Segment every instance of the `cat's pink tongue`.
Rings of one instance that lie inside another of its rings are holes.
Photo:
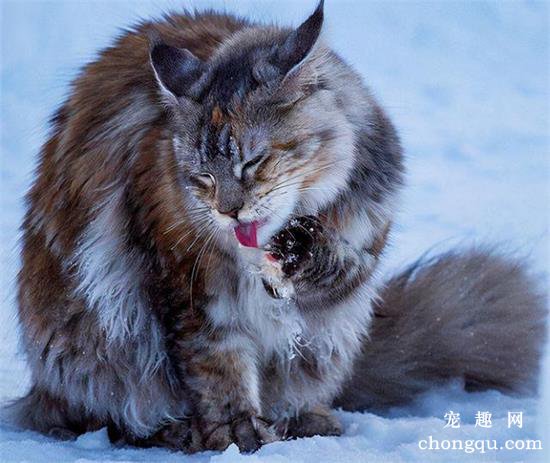
[[[240,244],[247,247],[258,247],[257,240],[257,234],[258,222],[256,221],[246,223],[241,223],[235,227],[235,235]]]

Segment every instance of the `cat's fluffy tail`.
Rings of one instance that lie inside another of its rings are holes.
[[[524,266],[518,261],[503,257],[492,251],[475,249],[467,251],[454,251],[428,260],[422,259],[388,282],[375,309],[375,315],[369,339],[365,343],[363,352],[356,362],[353,376],[334,404],[349,410],[375,409],[404,403],[432,387],[454,378],[462,379],[467,390],[493,388],[509,393],[529,394],[536,391],[540,358],[546,335],[546,299],[526,273]]]

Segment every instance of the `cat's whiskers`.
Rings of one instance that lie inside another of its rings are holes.
[[[182,235],[179,238],[176,242],[171,248],[172,251],[178,246],[181,241],[194,232],[197,232],[196,225],[202,226],[206,223],[208,225],[208,221],[213,221],[209,216],[205,214],[205,215],[195,220],[195,224],[193,224],[189,230],[188,230]],[[198,231],[197,236],[193,242],[188,248],[185,252],[188,252],[197,239],[201,236],[201,233],[205,233],[201,227]]]
[[[271,166],[271,170],[272,172],[276,172],[276,169],[282,161],[286,159],[286,157],[284,156],[280,156],[275,163]]]
[[[184,239],[194,232],[196,232],[195,227],[191,227],[190,229],[186,231],[183,235],[179,237],[178,241],[173,245],[172,250]],[[205,224],[204,223],[206,219],[196,223],[199,225]],[[189,250],[188,248],[187,252]]]
[[[193,307],[193,289],[196,271],[200,265],[200,262],[204,253],[213,237],[215,236],[219,230],[215,226],[210,232],[208,236],[204,242],[198,253],[193,266],[190,279],[190,295],[191,307]]]
[[[202,221],[197,224],[205,227],[203,229],[202,226],[197,235],[190,245],[188,247],[185,252],[189,252],[199,239],[202,239],[205,235],[207,233],[211,230],[210,229],[209,227],[213,224],[213,220],[209,218],[209,220],[205,222],[206,221]]]
[[[330,191],[336,193],[337,193],[340,191],[333,187],[301,187],[303,188],[299,188],[298,191],[308,191],[312,190],[319,191]]]
[[[217,229],[215,235],[215,236],[210,245],[210,249],[211,250],[207,251],[209,255],[206,268],[205,271],[205,275],[208,275],[209,268],[213,252],[212,252],[216,241],[217,241],[218,238],[220,233],[220,229]]]
[[[186,211],[186,217],[182,218],[171,225],[162,233],[167,234],[179,226],[189,221],[188,219],[193,218],[200,217],[206,213],[210,209],[207,207],[201,207],[193,209]]]

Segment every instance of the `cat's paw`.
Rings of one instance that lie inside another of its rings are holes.
[[[327,409],[321,408],[300,414],[297,418],[292,418],[285,423],[284,428],[284,438],[289,439],[318,436],[340,436],[342,433],[342,426],[339,420]]]
[[[53,427],[48,430],[47,434],[52,437],[59,440],[67,441],[76,440],[78,436],[78,434],[70,429],[58,427]]]
[[[130,444],[139,447],[163,447],[191,454],[204,450],[202,444],[202,439],[196,421],[186,418],[165,424],[153,434],[147,437],[136,437],[130,434],[124,434],[119,431],[112,431],[110,434],[111,441],[119,445]]]
[[[252,416],[244,416],[233,420],[231,423],[222,424],[216,427],[206,438],[204,442],[204,448],[207,450],[214,450],[223,451],[234,442],[242,453],[252,453],[256,451],[263,445],[278,440],[278,436],[268,425],[265,421],[260,418]]]
[[[262,445],[273,442],[277,440],[277,436],[273,429],[271,429],[265,421],[256,417],[251,417],[234,421],[232,424],[232,428],[234,439],[241,452],[246,453],[256,452]]]
[[[273,236],[265,248],[268,253],[269,258],[278,264],[284,277],[291,278],[296,275],[313,260],[315,247],[323,240],[323,227],[317,218],[313,216],[300,216],[291,219],[283,229]]]

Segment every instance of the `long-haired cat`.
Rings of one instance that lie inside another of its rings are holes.
[[[262,25],[229,15],[210,12],[167,16],[160,21],[146,22],[125,33],[74,81],[70,96],[54,116],[52,136],[43,147],[23,226],[23,264],[19,278],[19,312],[24,346],[32,373],[32,389],[12,407],[21,425],[64,438],[107,425],[112,440],[144,446],[159,445],[187,451],[223,449],[234,441],[242,451],[251,451],[274,439],[341,433],[341,426],[328,410],[348,378],[348,395],[337,400],[350,409],[371,405],[365,389],[352,389],[364,375],[352,367],[368,331],[377,294],[377,266],[389,232],[403,175],[402,151],[394,127],[353,70],[319,38],[323,21],[323,1],[296,30]],[[541,316],[540,303],[521,271],[511,278],[526,289],[525,330]],[[404,284],[391,284],[400,303],[393,310],[383,310],[387,295],[376,303],[379,317],[397,317],[410,301]],[[382,345],[387,371],[403,350],[389,342]],[[484,288],[472,288],[471,299],[476,299]],[[534,340],[525,352],[536,357]],[[510,309],[501,303],[496,312]],[[388,340],[377,329],[378,340]]]

